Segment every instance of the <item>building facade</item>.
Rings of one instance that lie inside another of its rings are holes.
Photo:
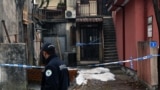
[[[115,28],[116,32],[117,46],[119,60],[131,60],[134,58],[141,57],[149,54],[153,54],[152,49],[154,52],[154,54],[158,54],[159,40],[159,34],[157,25],[157,21],[155,15],[154,8],[152,0],[111,0],[107,5],[109,11],[112,11],[113,15]],[[133,64],[132,68],[130,63],[125,63],[124,65],[134,71],[135,71],[139,79],[143,81],[148,85],[151,87],[157,86],[158,84],[158,72],[159,68],[158,67],[159,63],[157,61],[158,58],[156,56],[153,62],[153,59],[148,59],[141,62],[142,61],[137,61],[133,62]],[[155,42],[156,46],[153,48],[150,44],[150,43]],[[154,76],[153,74],[154,72]]]
[[[1,11],[0,18],[0,34],[1,52],[0,50],[1,56],[1,61],[0,59],[1,64],[7,64],[5,63],[12,64],[33,64],[33,49],[32,40],[33,42],[32,33],[32,26],[31,15],[28,13],[31,13],[31,1],[33,0],[1,0],[0,5],[0,13]],[[10,68],[9,66],[5,68],[4,67],[0,67],[1,72],[0,75],[0,88],[6,90],[14,89],[17,90],[27,90],[27,83],[26,70],[24,69]],[[21,84],[21,86],[18,85]]]
[[[34,13],[33,15],[35,24],[35,34],[40,31],[40,35],[39,39],[35,38],[35,51],[39,51],[39,49],[43,43],[47,42],[51,42],[54,43],[57,49],[57,54],[64,60],[68,59],[64,57],[70,53],[75,56],[73,56],[75,60],[70,62],[80,63],[80,61],[95,61],[99,62],[102,58],[102,24],[103,20],[102,13],[103,15],[107,14],[104,10],[104,5],[102,0],[50,0],[48,4],[45,1],[42,6],[42,2],[37,2],[40,0],[34,0]],[[38,52],[35,52],[36,58],[38,61]],[[37,41],[37,40],[41,40],[42,41]],[[103,3],[103,8],[102,6]]]

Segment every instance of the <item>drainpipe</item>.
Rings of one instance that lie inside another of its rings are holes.
[[[122,27],[122,31],[123,35],[122,33],[123,37],[122,36],[123,40],[123,60],[125,60],[125,10],[124,6],[120,7],[122,8],[122,15],[123,13],[122,18],[123,18],[122,25],[123,25]],[[125,62],[123,65],[125,66]]]
[[[144,32],[146,32],[147,28],[147,16],[146,18],[147,12],[147,1],[149,0],[145,0],[143,1],[144,3]],[[147,40],[148,36],[147,38],[147,33],[144,33],[144,40]]]
[[[125,46],[125,5],[131,0],[125,0],[120,6],[116,6],[120,8],[116,8],[118,9],[115,11],[119,11],[121,7],[122,11],[122,34],[123,36],[122,37],[123,41],[122,39],[123,43],[123,60],[125,60],[125,52],[126,54],[125,48],[126,44]],[[125,63],[122,64],[125,66]]]
[[[118,12],[121,8],[122,12],[122,37],[123,41],[122,39],[123,45],[123,60],[125,60],[125,6],[124,5],[122,6],[116,6],[120,8],[117,9]],[[122,64],[125,66],[125,63]]]
[[[119,11],[121,8],[122,12],[122,37],[123,41],[122,39],[123,45],[123,60],[125,60],[125,6],[124,5],[122,6],[116,6],[119,7],[116,11]],[[125,66],[125,63],[122,64]]]
[[[11,43],[10,37],[9,36],[8,31],[6,27],[5,21],[4,20],[0,21],[2,22],[4,29],[6,33],[7,38],[9,43]]]
[[[121,4],[122,11],[123,17],[122,15],[123,21],[122,23],[123,25],[122,29],[123,27],[123,60],[125,60],[125,53],[126,53],[125,49],[126,51],[125,46],[126,46],[125,43],[126,43],[125,40],[125,5],[131,0],[126,0],[122,3],[124,4]],[[123,65],[125,66],[125,62]]]

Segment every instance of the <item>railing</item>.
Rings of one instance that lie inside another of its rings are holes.
[[[65,18],[65,11],[66,7],[58,7],[58,8],[55,6],[51,6],[53,7],[49,7],[42,9],[44,8],[38,8],[34,11],[36,11],[34,14],[35,17],[36,15],[36,18],[41,19],[61,19]]]
[[[89,4],[77,4],[77,16],[97,16],[97,2],[95,1],[89,1]]]

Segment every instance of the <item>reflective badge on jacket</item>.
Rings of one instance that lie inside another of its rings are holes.
[[[66,65],[62,64],[64,65],[61,65],[59,66],[60,70],[67,69]]]
[[[45,74],[48,78],[49,77],[52,75],[52,72],[49,68],[48,70],[46,70]]]

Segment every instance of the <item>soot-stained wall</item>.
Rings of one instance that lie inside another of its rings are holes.
[[[22,37],[22,32],[23,28],[22,15],[23,7],[25,0],[1,0],[0,5],[0,20],[2,21],[3,19],[5,22],[5,23],[9,36],[11,40],[11,42],[15,42],[16,40],[15,35],[17,35],[17,38],[20,40],[17,40],[21,42],[22,40],[21,41]],[[0,23],[1,23],[0,28],[1,29],[0,34],[0,40],[1,40],[0,42],[8,42],[7,36],[5,32],[5,30],[2,24],[2,23],[1,21]]]
[[[27,85],[26,70],[22,68],[14,67],[0,67],[0,90],[27,90]],[[26,64],[26,53],[25,44],[21,43],[19,44],[0,44],[0,64]]]

